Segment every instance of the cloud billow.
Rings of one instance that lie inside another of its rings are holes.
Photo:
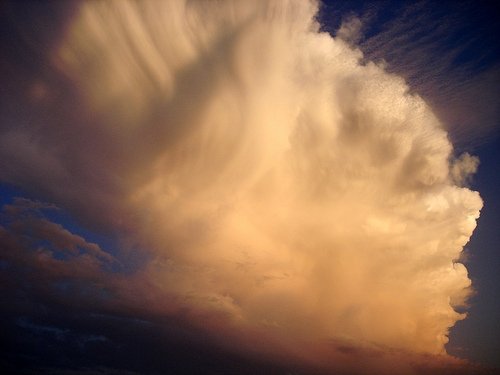
[[[315,364],[360,372],[367,370],[353,359],[360,355],[385,372],[391,361],[378,352],[409,360],[412,355],[445,355],[448,330],[466,315],[457,311],[471,293],[471,283],[460,256],[476,225],[482,203],[478,193],[463,186],[478,161],[469,155],[453,160],[453,148],[441,123],[420,96],[410,93],[404,80],[372,62],[363,62],[363,53],[344,40],[319,31],[316,3],[303,1],[211,3],[175,1],[163,2],[121,2],[83,2],[59,44],[49,54],[51,69],[73,94],[65,100],[53,101],[62,84],[42,76],[26,94],[26,111],[54,110],[49,118],[41,116],[22,126],[2,125],[0,129],[0,179],[40,195],[69,211],[82,222],[121,236],[124,248],[140,251],[148,259],[126,278],[106,265],[120,262],[120,252],[113,257],[53,223],[37,218],[38,232],[47,241],[91,254],[52,261],[60,279],[71,277],[58,268],[79,269],[78,282],[110,286],[98,310],[116,314],[120,311],[159,322],[160,317],[179,317],[205,332],[213,341],[239,344],[244,352],[254,345],[273,356],[282,351]],[[16,242],[21,252],[36,271],[48,277],[48,263]],[[4,222],[2,241],[11,241],[23,231]],[[18,265],[22,259],[5,255],[9,264]],[[20,211],[11,209],[8,213],[10,223]]]

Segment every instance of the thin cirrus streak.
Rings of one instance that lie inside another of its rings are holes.
[[[126,309],[145,310],[154,315],[181,315],[216,336],[237,342],[260,342],[258,335],[269,335],[274,343],[320,363],[324,347],[311,354],[311,346],[338,341],[363,351],[383,350],[422,354],[445,355],[448,330],[466,315],[458,311],[472,291],[466,268],[460,263],[461,252],[474,230],[482,203],[478,193],[465,188],[468,176],[476,170],[478,159],[466,154],[454,160],[448,135],[429,107],[418,95],[411,94],[404,80],[372,62],[362,62],[363,54],[344,40],[320,32],[315,18],[317,3],[300,1],[211,3],[178,1],[152,2],[83,2],[59,45],[51,52],[50,65],[77,93],[56,106],[79,109],[74,111],[55,110],[53,120],[35,119],[36,126],[2,126],[0,142],[1,180],[43,194],[87,223],[98,223],[105,230],[122,235],[125,246],[137,249],[148,259],[125,279],[110,270],[96,271],[102,262],[119,262],[120,255],[103,260],[106,253],[52,225],[52,232],[38,235],[58,242],[62,236],[95,255],[74,255],[66,267],[91,267],[91,273],[74,277],[107,285]],[[27,94],[30,102],[56,108],[51,80],[35,82]],[[11,237],[24,231],[14,224],[15,205],[7,209],[8,222],[1,233],[11,248],[24,248]],[[44,228],[51,227],[39,218],[29,224]],[[45,263],[39,264],[45,275],[51,268]],[[11,262],[23,263],[27,257],[11,258]]]

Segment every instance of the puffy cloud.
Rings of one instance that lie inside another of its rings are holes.
[[[361,29],[362,31],[362,22],[357,16],[352,15],[345,19],[344,19],[339,29],[336,33],[336,36],[348,42],[355,43],[359,43],[362,36]]]
[[[228,347],[238,342],[243,351],[255,346],[276,356],[294,356],[322,367],[365,372],[368,365],[383,372],[402,366],[398,371],[409,373],[425,363],[425,355],[440,355],[444,365],[460,366],[445,354],[448,330],[465,315],[456,311],[470,293],[470,281],[459,257],[473,231],[482,203],[479,194],[461,186],[478,162],[468,154],[455,161],[452,146],[439,120],[420,97],[410,93],[404,80],[372,62],[362,63],[363,54],[343,40],[321,32],[315,18],[317,3],[304,1],[234,2],[225,3],[124,1],[83,3],[63,38],[47,57],[56,80],[42,76],[25,96],[28,103],[43,86],[43,116],[38,116],[40,101],[24,109],[34,115],[1,125],[0,180],[23,187],[63,206],[84,223],[122,236],[124,246],[148,255],[148,261],[126,279],[100,264],[116,262],[98,247],[42,218],[30,220],[30,235],[26,235],[26,223],[2,229],[5,258],[20,262],[27,250],[18,251],[17,238],[29,238],[31,249],[38,239],[49,239],[52,251],[65,251],[62,260],[44,250],[25,258],[48,274],[79,278],[109,286],[113,296],[104,295],[106,311],[133,311],[140,316],[180,316]],[[50,100],[50,90],[67,92],[59,101]],[[432,369],[438,366],[435,357],[429,357]],[[365,359],[362,365],[353,360],[359,355]]]

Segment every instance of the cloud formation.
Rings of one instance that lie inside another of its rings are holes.
[[[44,57],[49,70],[25,85],[22,109],[9,111],[9,119],[0,126],[0,179],[66,208],[86,226],[120,236],[123,253],[114,256],[38,215],[32,202],[20,201],[5,207],[1,241],[7,269],[32,268],[40,286],[48,285],[53,277],[58,286],[69,280],[98,288],[89,293],[84,287],[78,307],[93,306],[99,311],[145,318],[161,326],[162,317],[178,318],[204,332],[212,344],[228,348],[237,343],[245,353],[255,346],[261,355],[314,363],[319,372],[332,367],[361,374],[369,367],[378,372],[417,372],[429,357],[429,366],[461,366],[444,352],[449,328],[466,315],[455,310],[466,303],[471,283],[459,258],[474,229],[482,203],[478,194],[463,186],[478,164],[469,154],[455,160],[447,132],[426,103],[409,89],[404,80],[372,62],[364,62],[362,53],[345,40],[355,38],[358,29],[345,27],[345,39],[320,32],[316,19],[317,3],[304,1],[225,2],[220,4],[178,1],[158,2],[83,2],[59,43]],[[133,250],[147,258],[129,276],[119,272],[120,257]],[[366,359],[361,365],[354,360],[358,355]],[[26,204],[32,214],[23,215]]]
[[[424,0],[416,2],[367,2],[358,17],[351,15],[349,19],[344,19],[343,26],[336,34],[341,37],[346,30],[355,30],[357,44],[368,60],[383,61],[387,66],[388,71],[402,76],[409,82],[412,89],[431,103],[433,110],[443,122],[443,126],[448,130],[453,141],[461,148],[466,148],[479,145],[492,137],[498,136],[500,125],[498,121],[500,104],[497,88],[500,82],[500,67],[496,58],[499,52],[493,37],[499,32],[498,23],[489,21],[498,16],[498,8],[488,3],[467,3],[447,2],[439,4],[431,1]],[[352,8],[351,2],[341,2],[333,4],[330,13],[339,14],[338,8]],[[398,15],[387,19],[387,13]],[[363,29],[360,36],[359,29],[361,24]]]

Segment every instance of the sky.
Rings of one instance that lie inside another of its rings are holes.
[[[489,1],[291,1],[214,2],[174,1],[3,2],[0,6],[1,105],[0,110],[0,367],[3,373],[24,374],[459,374],[494,374],[500,370],[499,240],[500,84],[499,8]]]

